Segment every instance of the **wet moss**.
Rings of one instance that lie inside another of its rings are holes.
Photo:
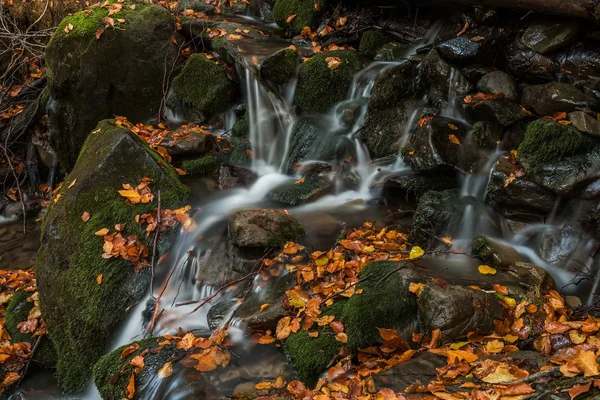
[[[332,51],[319,53],[310,60],[302,64],[300,70],[298,83],[294,100],[295,105],[304,113],[325,113],[335,104],[345,99],[352,85],[354,74],[362,69],[364,65],[364,61],[357,53],[349,51]],[[326,60],[329,57],[339,57],[341,64],[334,70],[328,69],[328,64]]]
[[[274,21],[281,27],[286,29],[295,35],[299,33],[305,26],[315,28],[318,23],[318,19],[325,7],[328,2],[325,0],[277,0],[273,9],[272,16]],[[296,16],[289,22],[287,22],[289,18],[294,15]]]
[[[241,166],[247,166],[251,164],[251,159],[248,152],[252,149],[249,142],[240,138],[232,137],[230,141],[231,145],[231,149],[227,156],[228,162],[234,165]]]
[[[114,332],[126,316],[128,310],[140,300],[148,287],[150,276],[148,267],[136,273],[131,262],[120,259],[106,259],[101,257],[104,240],[94,233],[103,228],[109,228],[112,232],[116,223],[125,223],[124,236],[133,234],[151,248],[150,238],[146,236],[144,226],[135,223],[135,215],[152,212],[157,202],[128,206],[118,192],[123,183],[135,184],[143,177],[152,178],[151,188],[154,194],[161,190],[161,207],[174,209],[182,205],[189,192],[179,182],[177,173],[141,140],[126,130],[114,126],[115,121],[105,120],[98,124],[99,132],[88,136],[74,169],[65,179],[65,183],[57,194],[61,197],[55,202],[51,202],[42,226],[42,245],[37,255],[36,264],[41,307],[52,340],[58,353],[57,376],[60,385],[66,392],[76,392],[84,389],[91,374],[91,367],[103,353]],[[85,224],[80,218],[85,210],[92,216]],[[103,274],[102,284],[98,285],[95,278]]]
[[[183,162],[182,167],[184,171],[191,175],[196,175],[203,176],[207,175],[217,169],[219,165],[217,158],[213,156],[207,156],[200,158],[191,160],[187,160]]]
[[[269,198],[289,206],[295,206],[311,202],[332,192],[334,188],[332,183],[328,178],[319,176],[307,176],[302,183],[287,185],[274,190],[269,194]]]
[[[298,56],[296,51],[288,48],[277,52],[260,63],[260,72],[261,76],[277,84],[283,84],[289,81],[294,77],[296,70]]]
[[[353,349],[374,345],[378,343],[380,339],[378,328],[401,329],[405,327],[416,314],[417,310],[416,297],[409,292],[407,284],[401,280],[399,275],[395,272],[399,267],[399,263],[382,261],[368,264],[361,272],[360,279],[369,278],[356,287],[364,290],[361,294],[352,296],[347,302],[343,310],[341,319],[345,327],[348,338],[348,346]]]
[[[33,301],[29,302],[27,300],[31,295],[19,289],[11,298],[6,309],[4,326],[11,337],[13,343],[20,342],[29,342],[33,348],[38,339],[31,334],[24,334],[16,327],[22,322],[27,320],[30,312],[34,305]],[[47,367],[53,367],[56,363],[57,356],[53,345],[48,337],[43,337],[33,357],[33,361]]]
[[[374,30],[370,30],[363,33],[359,46],[359,52],[363,55],[370,58],[374,57],[382,46],[386,44],[390,41],[385,35],[378,31]]]
[[[228,78],[223,68],[201,54],[195,54],[191,55],[180,74],[173,80],[172,85],[173,91],[178,98],[195,109],[200,112],[206,117],[218,114],[226,111],[229,105],[230,96],[232,89],[231,83]]]
[[[529,124],[526,131],[525,136],[518,149],[518,159],[526,168],[527,173],[533,175],[540,173],[543,167],[548,164],[563,160],[569,157],[582,154],[600,146],[600,142],[580,133],[576,130],[570,127],[544,119],[540,119]]]
[[[246,138],[249,136],[250,132],[250,124],[249,120],[247,116],[243,116],[245,117],[237,121],[236,122],[232,128],[232,136],[238,138]]]
[[[472,254],[483,257],[487,257],[491,255],[491,251],[488,240],[485,236],[477,236],[473,241],[471,245],[471,250]]]

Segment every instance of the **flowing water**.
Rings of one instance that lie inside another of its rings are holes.
[[[251,169],[259,177],[252,186],[221,192],[204,200],[196,217],[197,227],[194,232],[181,234],[159,267],[154,292],[131,311],[128,319],[114,341],[113,349],[150,335],[148,312],[158,307],[161,315],[151,334],[160,335],[193,330],[197,333],[209,333],[208,312],[215,305],[231,304],[222,321],[231,320],[230,334],[240,355],[211,385],[219,388],[218,395],[227,395],[244,382],[268,379],[291,373],[270,350],[252,345],[244,331],[244,322],[234,316],[236,300],[248,289],[259,295],[264,289],[258,277],[246,285],[217,292],[224,282],[218,279],[218,270],[211,276],[205,271],[214,256],[223,251],[227,234],[226,217],[233,210],[244,208],[273,207],[265,196],[274,189],[301,178],[285,174],[292,130],[297,120],[292,105],[297,79],[281,87],[273,87],[261,80],[251,59],[265,54],[253,53],[251,44],[245,50],[247,65],[237,71],[239,81],[243,82],[244,98],[250,122],[250,140],[253,157]],[[376,79],[386,70],[400,63],[375,62],[356,75],[347,99],[319,118],[321,133],[350,144],[348,153],[332,167],[335,172],[351,158],[351,174],[358,183],[349,189],[340,173],[332,172],[328,177],[335,182],[336,192],[311,203],[287,210],[306,224],[309,239],[325,229],[322,221],[333,221],[332,234],[322,241],[317,240],[311,245],[328,248],[340,221],[359,224],[370,218],[382,221],[385,217],[382,207],[373,200],[380,198],[384,181],[392,175],[412,174],[400,157],[384,166],[373,163],[360,139],[360,130],[364,122],[368,102]],[[533,224],[516,233],[509,229],[505,220],[486,204],[486,190],[492,170],[502,151],[490,153],[487,163],[481,170],[464,175],[460,195],[465,206],[458,237],[453,239],[455,247],[465,249],[476,235],[485,234],[515,248],[524,258],[550,271],[561,288],[577,276],[567,269],[557,267],[540,256],[538,248],[545,235],[565,225],[569,215],[554,216],[544,223]],[[169,380],[156,379],[137,391],[146,399],[162,398],[177,399],[191,398],[191,389],[183,383],[185,371],[175,371]],[[597,266],[590,255],[597,243],[589,237],[582,237],[570,256],[571,260],[595,273]],[[462,75],[453,69],[447,106],[442,115],[465,122],[456,104],[457,92],[464,84]],[[458,274],[472,274],[473,269],[466,257],[448,256],[431,262],[443,263],[444,268],[455,268]],[[583,286],[569,286],[570,292],[577,293],[584,302],[593,302],[599,279],[594,278]],[[423,100],[411,113],[402,140],[406,143],[416,126],[425,105]],[[424,39],[407,52],[407,58],[420,47],[433,43],[440,27],[435,24]],[[343,110],[355,105],[359,107],[358,117],[350,126],[343,118]],[[36,398],[34,392],[24,390],[13,398]],[[85,398],[100,398],[92,384]],[[232,112],[227,115],[226,129],[233,124],[235,117]],[[283,48],[290,44],[282,41],[275,45]],[[162,292],[157,306],[152,301]]]

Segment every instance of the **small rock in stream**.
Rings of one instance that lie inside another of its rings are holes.
[[[242,247],[249,247],[272,248],[280,247],[288,241],[298,241],[304,234],[304,229],[295,218],[281,211],[258,209],[235,211],[228,215],[228,223],[231,240],[235,245]]]

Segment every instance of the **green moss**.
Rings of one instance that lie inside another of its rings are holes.
[[[130,365],[130,361],[136,356],[141,354],[145,350],[152,350],[158,347],[157,338],[148,338],[134,343],[140,347],[122,360],[120,356],[123,350],[131,345],[123,346],[101,357],[93,368],[93,373],[94,381],[99,392],[103,399],[108,400],[112,399],[119,400],[127,397],[126,392],[130,377],[135,367]],[[150,361],[145,356],[145,365]],[[138,388],[139,380],[139,373],[136,384]],[[169,349],[174,345],[168,345]],[[153,353],[147,353],[149,356]]]
[[[484,236],[477,236],[472,242],[471,246],[471,250],[472,254],[478,256],[487,257],[491,254],[488,239]]]
[[[300,380],[310,382],[316,379],[321,373],[325,371],[331,362],[338,353],[342,347],[341,343],[335,340],[335,334],[329,326],[323,327],[319,327],[315,325],[311,328],[310,332],[318,332],[320,335],[315,338],[308,336],[308,331],[302,330],[297,333],[292,333],[284,342],[284,350],[291,362]],[[336,316],[338,320],[347,301],[338,300],[331,306],[323,309],[321,316]]]
[[[294,219],[289,221],[291,222],[280,231],[274,231],[269,234],[268,242],[267,244],[269,248],[278,249],[282,247],[286,243],[290,241],[294,241],[295,242],[299,241],[304,237],[305,233],[304,229],[298,221]]]
[[[291,80],[295,75],[297,64],[297,51],[288,48],[277,52],[263,60],[260,65],[260,73],[262,77],[277,84],[283,84]]]
[[[570,127],[544,119],[540,119],[529,124],[526,131],[525,136],[518,149],[518,159],[526,168],[526,173],[533,175],[539,174],[544,166],[550,163],[555,163],[569,157],[585,153],[599,146],[598,141],[587,136]]]
[[[375,30],[370,30],[365,32],[364,32],[361,38],[359,46],[359,52],[363,55],[367,57],[372,58],[376,55],[378,50],[384,45],[390,41],[387,37],[380,32]]]
[[[433,190],[445,190],[457,188],[457,182],[454,176],[450,176],[442,174],[432,175],[423,175],[419,174],[417,175],[413,175],[398,177],[393,180],[393,183],[403,189],[406,193],[406,199],[412,199],[419,200],[426,192]]]
[[[232,88],[231,84],[223,68],[201,54],[196,54],[191,55],[180,74],[172,81],[172,89],[179,99],[205,115],[210,116],[227,111],[228,107]]]
[[[248,151],[252,149],[249,142],[240,138],[232,137],[230,141],[231,149],[227,155],[228,162],[234,165],[243,166],[247,166],[251,164],[251,159],[248,154]]]
[[[217,169],[219,165],[217,158],[213,156],[207,156],[192,160],[187,160],[183,162],[182,167],[184,171],[191,175],[198,175],[203,176],[207,175]]]
[[[237,121],[236,122],[232,128],[232,136],[236,137],[237,138],[246,138],[249,136],[250,132],[250,125],[249,120],[247,116],[243,116],[245,117]]]
[[[335,104],[345,99],[352,85],[354,74],[362,69],[364,65],[363,59],[357,53],[350,51],[331,51],[319,53],[310,60],[302,64],[300,71],[294,102],[300,109],[303,113],[325,113]],[[328,69],[328,64],[326,60],[329,57],[336,57],[340,58],[341,64],[334,70]]]
[[[32,335],[22,333],[17,327],[19,323],[27,320],[30,311],[34,305],[33,301],[29,302],[27,300],[30,294],[20,290],[15,292],[8,304],[5,315],[5,328],[10,335],[13,343],[20,342],[29,342],[33,348],[38,339]],[[48,337],[40,339],[42,340],[37,349],[34,355],[34,361],[47,367],[53,367],[56,363],[56,353],[52,343]]]
[[[146,268],[136,273],[131,262],[120,259],[105,259],[101,257],[104,240],[94,233],[103,228],[109,228],[112,232],[116,223],[125,223],[124,236],[133,234],[152,249],[151,239],[145,235],[145,227],[135,222],[135,215],[152,212],[156,207],[156,200],[150,203],[128,206],[118,192],[124,182],[134,185],[144,176],[154,180],[150,186],[154,194],[161,189],[161,205],[165,208],[176,208],[182,205],[189,192],[178,181],[177,173],[135,135],[114,126],[114,121],[105,120],[98,124],[99,132],[88,136],[74,169],[65,179],[65,183],[58,192],[61,197],[49,206],[42,228],[42,245],[38,253],[36,262],[41,308],[58,355],[57,372],[59,383],[65,391],[76,392],[85,388],[92,366],[103,353],[113,334],[125,317],[127,311],[140,300],[148,287],[150,271]],[[86,224],[80,219],[85,210],[92,216]],[[103,274],[102,284],[98,285],[95,278]],[[76,184],[68,188],[76,180]]]
[[[296,206],[302,204],[309,203],[330,193],[333,191],[333,185],[328,178],[319,176],[307,176],[302,183],[297,184],[295,183],[278,188],[269,193],[269,198],[289,206]]]
[[[276,0],[272,15],[273,19],[279,26],[288,30],[293,34],[298,34],[303,28],[307,26],[312,28],[316,28],[321,11],[325,8],[327,1],[323,0]],[[288,23],[287,21],[292,15],[296,16]],[[315,7],[315,3],[319,5],[319,10]]]
[[[366,281],[358,285],[358,289],[364,289],[361,294],[352,296],[347,302],[342,314],[342,320],[348,336],[348,346],[353,349],[377,344],[380,339],[378,328],[401,329],[415,316],[417,308],[415,296],[408,292],[408,285],[403,282],[395,271],[399,268],[399,264],[392,262],[373,262],[364,267],[359,277],[363,279],[369,277]]]

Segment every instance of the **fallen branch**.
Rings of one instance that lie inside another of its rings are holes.
[[[157,251],[157,246],[161,225],[161,192],[159,189],[157,196],[158,197],[157,204],[157,225],[153,243],[153,248],[151,262],[151,274],[150,289],[150,293],[153,297],[153,289],[155,274],[155,259]]]

